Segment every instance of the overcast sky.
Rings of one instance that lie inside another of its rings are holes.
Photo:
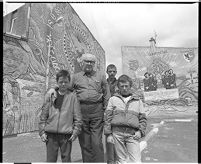
[[[150,37],[154,37],[154,30],[158,36],[156,38],[158,47],[198,47],[198,3],[190,4],[167,4],[145,3],[85,3],[72,3],[71,5],[105,51],[106,59],[106,65],[113,63],[117,66],[118,72],[117,77],[122,74],[121,67],[122,63],[121,56],[121,46],[149,46],[149,41]]]
[[[154,30],[158,36],[156,38],[158,47],[198,47],[198,3],[192,4],[153,4],[122,3],[101,3],[85,4],[73,3],[72,6],[88,28],[97,40],[101,45],[105,51],[106,57],[106,65],[113,63],[113,64],[117,65],[118,72],[117,76],[122,74],[121,68],[122,63],[121,56],[121,46],[149,46],[149,41],[150,37],[154,36]]]

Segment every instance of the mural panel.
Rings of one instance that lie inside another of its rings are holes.
[[[91,53],[95,54],[98,60],[96,67],[98,70],[105,71],[105,53],[103,49],[93,36],[74,10],[69,3],[28,3],[4,17],[3,54],[3,117],[4,121],[3,128],[3,135],[8,135],[32,131],[38,129],[37,125],[38,117],[43,100],[43,97],[47,89],[55,85],[55,75],[58,70],[63,69],[68,69],[72,74],[80,71],[79,60],[82,53]]]
[[[134,87],[138,90],[139,94],[144,98],[148,112],[153,112],[151,106],[158,110],[162,110],[170,108],[174,110],[178,107],[182,109],[185,106],[197,106],[198,96],[198,48],[172,47],[154,47],[153,51],[153,45],[145,47],[135,46],[122,46],[122,63],[123,73],[128,75],[133,78],[134,83]]]

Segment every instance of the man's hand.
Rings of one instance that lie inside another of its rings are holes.
[[[54,88],[50,88],[46,94],[45,97],[45,101],[50,99],[53,94],[55,98],[57,94],[57,93]]]
[[[114,139],[112,135],[109,135],[107,138],[107,142],[110,143],[114,144]]]
[[[45,133],[41,136],[41,140],[44,142],[47,142],[48,141],[47,136],[47,134]]]
[[[72,134],[70,138],[69,137],[69,141],[73,142],[76,138],[76,136]]]
[[[141,133],[142,132],[139,131],[135,132],[135,134],[133,136],[134,139],[137,140],[141,138]]]

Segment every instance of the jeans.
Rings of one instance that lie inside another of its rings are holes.
[[[51,133],[47,133],[48,141],[46,142],[47,154],[47,162],[55,162],[57,161],[58,153],[59,148],[60,148],[61,154],[61,158],[62,162],[71,162],[71,158],[72,142],[70,141],[68,141],[71,135],[72,134],[63,134]]]
[[[136,162],[140,163],[141,162],[141,158],[140,145],[138,140],[134,140],[132,134],[121,132],[115,132],[117,131],[113,132],[113,136],[115,145],[116,156],[117,158],[117,162],[123,164],[121,163],[126,163],[130,162],[132,163]]]

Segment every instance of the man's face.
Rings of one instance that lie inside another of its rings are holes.
[[[119,90],[121,95],[124,96],[125,94],[125,96],[130,94],[131,87],[129,82],[128,81],[126,82],[120,82],[118,86]]]
[[[59,77],[57,84],[58,84],[59,90],[61,92],[65,92],[68,88],[70,84],[70,82],[68,78],[66,77]]]
[[[87,73],[91,73],[93,70],[95,65],[95,61],[87,60],[83,60],[83,71]]]
[[[108,68],[107,73],[109,77],[110,78],[114,78],[115,77],[117,73],[116,68]]]

